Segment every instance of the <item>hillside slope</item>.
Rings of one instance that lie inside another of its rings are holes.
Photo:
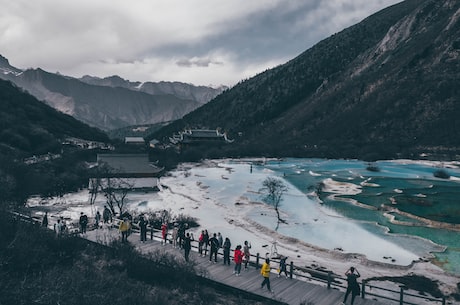
[[[292,60],[283,65],[267,71],[239,84],[178,121],[164,128],[151,137],[163,138],[185,127],[205,126],[211,128],[221,127],[237,140],[228,149],[228,153],[254,155],[352,157],[380,158],[414,154],[419,152],[455,149],[460,146],[460,138],[454,135],[460,123],[459,65],[460,43],[459,1],[408,0],[383,10],[348,28],[322,41]]]
[[[52,107],[64,113],[68,114],[89,125],[105,130],[110,130],[133,125],[154,124],[175,120],[204,104],[216,95],[221,93],[225,88],[216,89],[207,87],[198,87],[191,85],[179,83],[147,83],[143,84],[127,81],[115,76],[103,79],[87,76],[79,80],[74,78],[47,72],[41,69],[30,69],[23,71],[10,65],[7,59],[0,56],[0,79],[9,80]]]
[[[88,140],[107,142],[109,141],[107,135],[98,129],[90,127],[70,116],[62,113],[40,102],[34,97],[7,81],[0,80],[0,152],[2,156],[10,156],[17,157],[30,156],[36,154],[44,154],[50,152],[59,152],[62,140],[67,137],[73,137]]]

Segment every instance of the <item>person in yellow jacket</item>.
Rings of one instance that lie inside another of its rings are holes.
[[[270,272],[270,262],[269,258],[266,258],[265,262],[263,264],[260,272],[264,279],[262,283],[261,284],[261,290],[266,285],[269,292],[273,292],[270,287],[270,278],[269,280]]]
[[[121,222],[119,226],[119,231],[121,232],[122,238],[122,242],[127,242],[128,234],[130,228],[130,224],[128,218],[125,217]]]

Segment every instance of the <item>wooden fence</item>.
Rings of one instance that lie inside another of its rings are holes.
[[[361,290],[361,298],[372,297],[392,301],[401,305],[418,305],[421,303],[416,300],[422,300],[431,302],[434,304],[439,304],[446,305],[446,297],[436,298],[406,292],[407,288],[401,284],[399,291],[369,284],[364,280],[360,282]],[[306,267],[295,266],[292,260],[289,266],[288,272],[290,279],[294,278],[302,280],[312,281],[321,285],[326,285],[328,289],[333,289],[346,290],[346,278],[340,276],[329,271],[325,271],[317,269]],[[261,257],[259,253],[255,255],[250,254],[252,258],[249,263],[257,269],[261,267],[261,261],[265,260],[265,257]],[[17,219],[28,222],[39,222],[38,220],[22,213],[12,212]],[[149,226],[150,239],[162,239],[161,230]],[[194,240],[192,243],[192,249],[198,250],[198,241]],[[120,220],[114,219],[112,226],[117,229]],[[168,231],[167,242],[172,243],[171,235]],[[134,225],[131,230],[136,233],[140,230]],[[270,258],[271,261],[279,263],[279,260],[275,258]],[[233,250],[231,250],[231,258],[233,258]],[[218,256],[224,256],[219,251]],[[89,231],[94,228],[88,228]]]
[[[360,282],[362,298],[371,297],[392,301],[401,305],[421,305],[417,300],[421,300],[428,301],[434,304],[439,304],[446,305],[446,297],[439,298],[435,298],[407,292],[407,288],[403,285],[399,286],[399,290],[390,289],[369,284],[364,280]],[[307,267],[295,266],[292,260],[289,265],[288,272],[290,279],[295,278],[301,280],[311,281],[319,284],[327,286],[328,289],[333,289],[346,290],[347,286],[345,278],[331,272]],[[252,266],[259,269],[266,257],[261,257],[259,253],[255,255],[250,254],[252,258],[249,263]],[[161,230],[151,228],[150,231],[150,239],[156,238],[161,239]],[[198,250],[198,241],[192,241],[192,249]],[[279,263],[279,259],[274,258],[270,258],[271,262]],[[172,241],[169,234],[167,240],[170,244]],[[219,250],[218,255],[223,257],[223,254]],[[233,250],[231,250],[231,258],[233,258]]]

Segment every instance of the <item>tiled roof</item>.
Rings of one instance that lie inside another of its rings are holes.
[[[223,137],[223,135],[218,133],[216,130],[191,130],[189,135],[188,133],[184,134],[190,137],[198,137],[202,138],[203,137],[207,137],[211,138],[212,137],[217,138],[215,137],[219,138]]]
[[[97,156],[98,162],[99,163],[105,162],[109,167],[114,169],[117,173],[124,174],[155,174],[159,173],[162,169],[149,162],[148,155],[146,154],[101,154]]]

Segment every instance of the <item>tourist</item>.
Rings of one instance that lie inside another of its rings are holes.
[[[203,254],[204,235],[204,230],[202,230],[198,239],[198,252],[201,257]]]
[[[145,219],[143,215],[141,215],[139,221],[138,226],[139,224],[140,232],[140,241],[143,243],[145,243],[147,239],[147,226],[148,222]]]
[[[247,270],[247,266],[250,259],[250,252],[251,244],[246,241],[245,240],[243,249],[244,257],[244,266],[245,270]]]
[[[161,227],[162,237],[162,239],[161,244],[166,245],[167,239],[167,231],[168,227],[167,223],[163,223]]]
[[[269,280],[270,272],[270,259],[268,258],[266,258],[264,263],[263,264],[260,272],[263,278],[263,282],[261,284],[261,290],[266,285],[269,292],[273,292],[272,291],[270,287],[270,278]]]
[[[286,256],[282,256],[280,259],[279,266],[278,277],[280,277],[281,273],[284,272],[287,279],[288,277],[286,261],[288,257]]]
[[[104,245],[108,245],[110,240],[110,237],[109,224],[105,222],[103,222],[102,225],[102,241]]]
[[[103,215],[103,221],[104,223],[108,223],[109,221],[112,222],[112,214],[110,210],[107,206],[104,206]]]
[[[231,243],[229,238],[227,236],[223,244],[223,249],[224,263],[225,266],[226,262],[229,266],[230,264],[230,255]]]
[[[45,228],[49,227],[48,226],[48,212],[45,212],[45,214],[42,220],[41,226]]]
[[[206,257],[207,255],[207,250],[209,243],[209,235],[207,230],[204,230],[203,243],[204,248],[204,252],[203,256]]]
[[[177,248],[178,231],[178,223],[174,223],[174,226],[172,234],[173,247],[176,248]]]
[[[178,234],[179,244],[179,248],[183,248],[183,243],[186,235],[185,234],[185,225],[186,224],[182,223],[180,225],[179,223]]]
[[[100,224],[101,219],[101,215],[99,211],[97,211],[95,217],[95,228],[98,229]]]
[[[189,260],[189,256],[191,249],[191,241],[194,241],[193,234],[187,232],[185,237],[184,240],[183,246],[185,253],[185,259],[187,263]]]
[[[217,254],[219,247],[219,241],[218,241],[216,233],[214,233],[212,239],[211,237],[209,241],[210,247],[210,255],[209,260],[212,261],[212,258],[214,254],[214,262],[217,262]]]
[[[360,277],[360,274],[356,268],[352,267],[351,267],[346,271],[345,275],[347,276],[347,288],[342,305],[345,305],[347,298],[350,293],[350,291],[352,296],[351,301],[351,305],[355,304],[354,303],[355,297],[360,294],[360,287],[356,279]]]
[[[88,222],[88,218],[87,215],[82,212],[80,214],[79,222],[80,228],[80,232],[85,235],[87,226]]]
[[[122,242],[127,242],[128,234],[130,229],[130,225],[129,221],[127,217],[124,217],[119,226],[119,230],[121,234],[122,239]]]
[[[63,229],[62,223],[60,218],[59,220],[58,218],[57,223],[54,224],[54,230],[56,234],[56,236],[60,237],[62,233]]]
[[[223,244],[223,238],[220,232],[218,232],[217,235],[218,242],[219,244],[218,248],[222,248]]]
[[[234,271],[233,273],[237,275],[235,276],[239,276],[241,271],[241,266],[244,255],[244,254],[241,250],[241,245],[237,245],[237,246],[234,252],[234,258],[235,266]]]
[[[66,235],[68,233],[68,229],[65,221],[63,216],[61,216],[60,219],[60,225],[61,223],[60,229],[61,227],[60,232],[61,235]]]

